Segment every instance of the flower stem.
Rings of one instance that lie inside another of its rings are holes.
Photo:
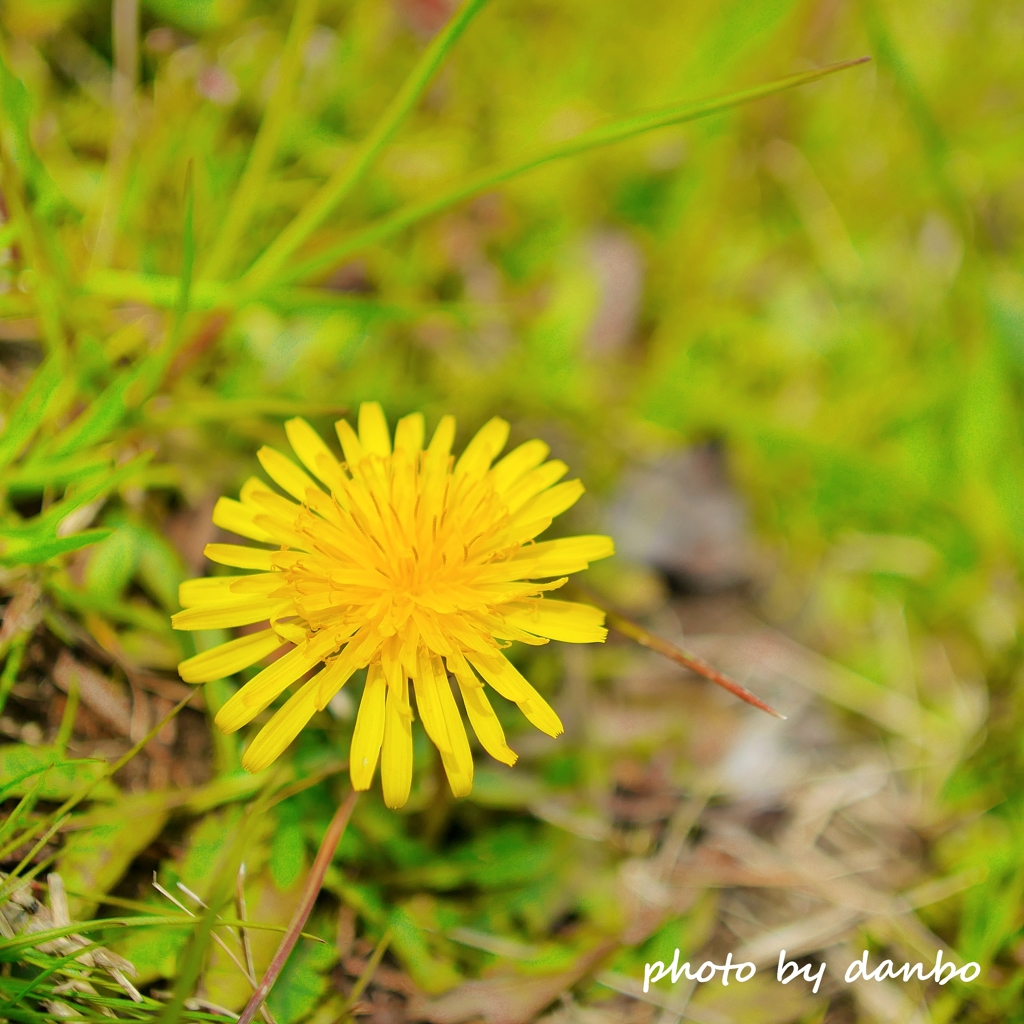
[[[314,905],[326,872],[347,825],[358,796],[358,792],[352,789],[336,811],[327,829],[305,884],[301,899],[277,950],[264,976],[256,988],[238,1020],[238,1024],[251,1024],[282,970],[301,933]]]
[[[605,611],[607,627],[664,656],[725,689],[747,703],[783,720],[784,716],[706,661],[612,610],[588,588],[585,593],[586,600]],[[578,591],[584,589],[577,586]]]

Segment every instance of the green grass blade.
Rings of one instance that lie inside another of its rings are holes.
[[[71,552],[106,539],[113,531],[109,529],[99,528],[82,531],[65,537],[52,537],[28,542],[22,538],[9,539],[0,535],[0,564],[9,565],[34,565],[43,563],[59,555]]]
[[[42,536],[47,533],[52,534],[62,520],[70,513],[99,497],[128,479],[146,465],[153,456],[153,452],[144,452],[110,472],[100,475],[90,483],[82,483],[81,487],[50,507],[32,522],[32,533]]]
[[[172,997],[160,1018],[160,1024],[177,1024],[182,1014],[186,1000],[191,994],[200,977],[205,956],[211,941],[212,930],[218,925],[219,912],[230,901],[239,867],[244,858],[246,848],[250,842],[260,815],[264,813],[271,799],[278,772],[269,778],[261,793],[247,808],[247,818],[238,829],[231,844],[224,850],[218,865],[205,910],[195,923],[192,939],[179,966]]]
[[[30,768],[18,774],[13,778],[5,781],[0,788],[0,800],[6,799],[6,795],[20,783],[36,775],[41,775],[40,779],[34,784],[34,788],[40,787],[45,779],[45,773],[58,762],[56,758],[46,764]],[[8,828],[9,819],[0,824],[0,837]],[[17,808],[11,812],[12,816],[17,812]]]
[[[118,917],[105,918],[42,930],[0,942],[0,956],[6,958],[7,954],[23,949],[33,947],[72,934],[88,934],[93,932],[130,927],[154,927],[189,926],[194,923],[194,919],[179,915],[162,915]]]
[[[62,759],[66,756],[67,745],[71,738],[76,721],[80,700],[80,692],[77,678],[72,678],[68,689],[66,701],[57,735],[54,742],[55,753]]]
[[[16,682],[21,666],[28,639],[28,633],[21,633],[12,640],[0,680],[0,714],[2,714],[11,691]]]
[[[179,303],[181,276],[147,274],[111,269],[93,271],[86,279],[82,286],[84,292],[95,297],[123,302],[142,303],[160,308],[174,309]],[[238,302],[233,286],[224,283],[198,279],[191,284],[189,299],[192,310],[204,310],[234,305]]]
[[[0,470],[5,468],[22,453],[42,423],[49,403],[63,380],[63,360],[54,353],[45,361],[27,386],[0,437]]]
[[[467,0],[442,31],[435,36],[398,92],[373,129],[348,160],[311,199],[252,266],[242,279],[249,289],[261,288],[274,279],[286,262],[347,196],[361,179],[411,111],[447,55],[486,0]]]
[[[344,310],[364,318],[378,318],[390,321],[410,320],[440,312],[463,316],[468,314],[466,303],[429,303],[382,301],[369,297],[313,287],[271,287],[260,293],[260,302],[283,312]],[[126,303],[139,303],[165,309],[176,308],[180,291],[180,277],[108,269],[95,272],[88,277],[82,289],[91,296]],[[232,308],[242,308],[252,297],[233,285],[209,280],[197,279],[192,282],[189,304],[192,311]]]
[[[34,112],[32,98],[25,82],[14,73],[6,58],[6,53],[0,51],[0,109],[7,124],[9,133],[7,141],[11,150],[10,157],[23,171],[26,184],[31,188],[36,205],[45,212],[65,205],[64,197],[44,166],[33,144],[31,120]],[[9,182],[5,181],[5,194],[9,187]]]
[[[185,180],[181,272],[178,278],[158,278],[159,285],[155,289],[162,301],[153,304],[172,307],[174,311],[170,328],[160,348],[141,361],[133,371],[122,372],[87,409],[45,447],[48,456],[65,455],[106,438],[124,419],[129,411],[144,402],[159,384],[182,335],[185,317],[191,307],[195,259],[194,210],[195,206],[193,170],[190,164]],[[122,298],[150,301],[153,288],[147,287],[145,275],[126,275],[142,280],[142,294],[125,294]],[[117,272],[99,271],[90,279],[102,282],[120,277]],[[134,283],[136,290],[140,284],[137,279]]]
[[[19,226],[13,222],[9,222],[0,227],[0,249],[7,248],[17,241],[19,234]]]
[[[16,165],[4,148],[0,146],[0,166],[3,172],[4,194],[11,221],[16,224],[21,248],[26,262],[36,275],[32,298],[42,335],[49,351],[54,354],[64,354],[67,344],[60,314],[66,307],[60,288],[43,253],[42,243],[37,233],[37,227],[29,213],[29,204],[22,193],[19,170],[22,165]],[[0,56],[0,79],[9,76]],[[44,209],[48,204],[38,201],[35,210]],[[4,91],[0,86],[0,110],[4,109],[2,95]],[[50,181],[45,171],[42,180]],[[41,194],[36,190],[37,200]]]
[[[288,34],[278,67],[274,91],[268,103],[244,170],[227,211],[212,250],[201,271],[203,277],[217,279],[227,270],[243,232],[248,224],[277,150],[283,128],[289,115],[304,48],[315,19],[317,0],[297,0]]]
[[[868,0],[862,0],[860,5],[868,35],[880,67],[890,71],[920,138],[929,169],[950,210],[957,218],[963,229],[970,221],[964,197],[948,170],[949,144],[944,132],[920,86],[898,47],[877,4]]]
[[[50,458],[31,458],[8,472],[5,482],[11,491],[22,491],[37,492],[46,487],[61,486],[111,468],[111,459],[95,452],[86,452],[68,457]]]
[[[4,1012],[15,1007],[40,985],[58,971],[77,960],[85,954],[99,947],[97,943],[91,943],[56,960],[38,975],[27,983],[21,990],[0,1006],[0,1011]]]
[[[22,847],[34,839],[42,832],[56,828],[67,816],[73,808],[86,799],[101,782],[110,778],[141,751],[193,698],[192,692],[180,701],[164,716],[135,744],[120,758],[50,814],[10,842],[0,852],[0,857],[6,856],[14,850]],[[0,903],[8,897],[10,880],[0,887]],[[37,840],[36,847],[25,856],[26,864],[46,842]],[[0,943],[0,951],[6,948]]]
[[[288,271],[281,280],[291,281],[303,279],[329,268],[357,252],[391,237],[421,220],[441,212],[463,201],[547,164],[632,138],[655,129],[684,123],[713,115],[817,80],[834,73],[863,63],[871,58],[864,57],[797,74],[722,97],[696,103],[679,103],[610,123],[538,151],[524,158],[483,172],[433,197],[412,203],[332,246]]]
[[[190,162],[186,175],[184,199],[184,215],[182,253],[182,266],[174,321],[170,338],[172,348],[181,332],[184,318],[189,309],[190,296],[195,260],[194,213],[194,171]]]
[[[91,274],[82,287],[90,295],[119,302],[133,302],[169,309],[177,306],[180,290],[180,278],[167,275],[147,274],[116,270],[103,270]],[[409,316],[409,307],[397,304],[386,304],[361,296],[312,288],[269,288],[260,297],[270,305],[291,309],[344,308],[378,315]],[[241,306],[247,299],[235,285],[197,278],[190,289],[190,308],[195,311]]]

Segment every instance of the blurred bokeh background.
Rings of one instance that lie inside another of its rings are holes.
[[[619,611],[709,659],[789,717],[779,723],[615,634],[603,648],[539,647],[514,656],[568,725],[559,741],[529,735],[501,711],[521,763],[511,772],[478,756],[475,794],[452,801],[423,742],[410,805],[394,814],[374,794],[361,802],[308,928],[327,942],[301,942],[268,1005],[279,1024],[340,1019],[584,1023],[1019,1021],[1024,952],[1020,565],[1024,552],[1024,82],[1024,6],[1017,0],[787,0],[613,3],[575,0],[487,0],[402,123],[342,202],[264,275],[245,272],[359,148],[456,7],[451,0],[5,0],[0,49],[0,370],[4,621],[0,769],[2,869],[61,874],[71,921],[175,910],[151,881],[213,899],[232,835],[259,804],[245,856],[249,918],[285,924],[342,787],[358,681],[316,719],[272,778],[241,775],[238,737],[215,736],[195,701],[36,850],[13,839],[67,797],[143,736],[184,693],[173,666],[195,648],[168,627],[180,580],[218,571],[203,558],[213,503],[257,471],[256,448],[284,444],[283,420],[301,414],[323,431],[362,400],[380,400],[391,421],[413,410],[459,417],[459,446],[493,414],[511,420],[513,442],[543,436],[589,488],[560,530],[612,533],[620,553],[583,582]],[[141,1015],[180,991],[186,1019],[239,1010],[250,992],[233,932],[209,950],[182,925],[97,934],[137,968]],[[866,54],[872,61],[717,114],[544,165],[459,201],[414,208],[478,174],[644,110],[711,98]],[[937,949],[983,969],[973,984],[844,983],[852,959],[933,963]],[[756,961],[759,975],[747,985],[642,985],[643,963],[681,957]],[[93,996],[43,980],[23,1000],[25,1014],[124,1014],[128,991],[96,970]],[[773,981],[778,951],[827,969],[820,991]],[[12,995],[58,951],[44,948],[0,981]],[[251,932],[257,975],[276,946],[275,932]],[[238,682],[205,686],[208,710]],[[369,230],[411,207],[406,228]],[[57,754],[65,767],[31,780]],[[16,931],[27,911],[1,910]]]

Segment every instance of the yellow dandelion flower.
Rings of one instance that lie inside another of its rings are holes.
[[[318,434],[301,418],[286,423],[287,438],[308,473],[275,449],[263,447],[257,455],[265,471],[291,501],[254,477],[242,486],[239,502],[221,497],[213,513],[214,524],[266,547],[213,543],[205,548],[209,560],[255,573],[190,580],[182,585],[174,627],[185,631],[235,627],[269,621],[269,628],[231,641],[180,663],[182,679],[195,684],[231,675],[291,646],[228,699],[215,718],[217,726],[229,734],[248,724],[290,686],[321,664],[262,728],[243,756],[244,767],[253,772],[270,765],[359,668],[368,668],[350,749],[350,774],[355,790],[368,789],[380,759],[383,794],[390,808],[405,804],[412,781],[412,696],[427,735],[438,748],[453,794],[464,797],[472,788],[473,760],[448,673],[454,678],[474,732],[489,755],[510,766],[516,760],[486,694],[484,683],[519,706],[531,724],[553,737],[563,732],[558,716],[501,651],[510,642],[602,642],[606,636],[602,611],[588,605],[544,598],[544,593],[561,587],[569,574],[613,553],[612,539],[600,535],[533,541],[584,492],[580,481],[559,482],[568,469],[539,439],[524,443],[493,465],[508,438],[509,424],[495,417],[479,431],[456,462],[450,454],[456,421],[444,416],[424,450],[424,420],[418,413],[398,421],[393,441],[379,404],[362,404],[356,433],[345,419],[336,424],[345,462],[339,462]]]

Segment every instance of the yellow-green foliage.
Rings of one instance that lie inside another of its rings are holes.
[[[571,526],[589,529],[623,465],[688,441],[721,440],[760,539],[783,567],[762,600],[765,614],[883,686],[894,678],[876,631],[894,608],[914,651],[940,636],[962,675],[986,675],[992,700],[987,741],[951,775],[935,807],[975,822],[936,850],[937,869],[974,871],[983,882],[928,912],[928,923],[991,980],[942,1004],[942,1019],[1008,1020],[1021,985],[1019,571],[1024,549],[1024,277],[1021,60],[1024,12],[1019,0],[751,1],[490,0],[465,6],[463,31],[432,36],[438,4],[420,0],[152,0],[115,2],[123,33],[113,45],[111,4],[96,0],[26,0],[0,5],[0,362],[1,584],[7,594],[40,594],[41,630],[74,647],[83,628],[145,669],[165,670],[197,649],[166,621],[190,568],[164,535],[170,515],[236,489],[254,471],[260,443],[284,444],[283,420],[301,414],[321,427],[365,399],[381,402],[391,421],[413,410],[457,413],[463,441],[492,414],[511,419],[515,440],[541,433],[565,453],[596,496]],[[359,807],[338,862],[364,870],[359,883],[332,869],[326,885],[426,991],[438,991],[494,961],[443,938],[457,924],[540,943],[555,918],[578,913],[583,929],[558,948],[531,947],[561,970],[616,913],[598,892],[612,877],[603,862],[567,896],[552,865],[576,863],[580,845],[529,817],[540,780],[479,779],[480,803],[465,814],[457,850],[436,847],[452,809],[435,800],[429,748],[418,744],[410,823],[369,800]],[[184,795],[135,807],[140,830],[126,846],[111,818],[85,819],[62,853],[75,907],[89,911],[168,820],[179,847],[159,872],[227,905],[244,854],[254,921],[287,922],[299,877],[333,810],[333,783],[352,723],[323,715],[278,774],[241,780],[236,738],[215,738],[217,779]],[[15,810],[0,831],[5,856],[21,855],[53,824],[36,805],[70,798],[96,779],[85,815],[105,815],[116,795],[93,761],[71,769],[63,756],[71,721],[53,746],[3,752],[0,794]],[[170,925],[136,931],[117,947],[176,993],[167,1015],[206,1019],[181,1005],[201,969],[212,919],[192,927],[180,914]],[[39,1021],[56,959],[15,942],[0,958],[18,967],[0,978],[0,1017]],[[332,954],[308,943],[269,1004],[283,1024],[301,1019],[323,1000]],[[4,627],[0,711],[12,690],[38,615]],[[213,1003],[245,1001],[227,955],[215,949],[207,985]],[[109,981],[78,1003],[91,1021],[125,996]],[[864,54],[873,59],[806,85],[782,79]],[[702,935],[704,903],[663,936]],[[571,778],[583,788],[603,770],[582,756]],[[215,712],[235,683],[207,685],[205,706]],[[314,916],[308,929],[334,942],[335,921]],[[739,104],[747,89],[776,82],[763,98]],[[561,675],[541,653],[535,678]],[[275,945],[268,937],[256,951],[262,969]],[[155,895],[149,914],[179,914]],[[293,783],[302,791],[270,806]]]

